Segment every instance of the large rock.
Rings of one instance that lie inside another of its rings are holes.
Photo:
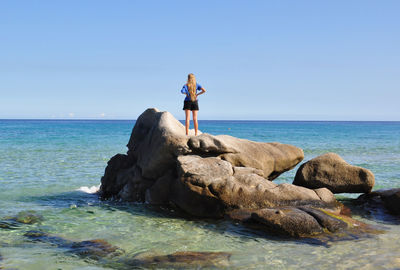
[[[296,237],[307,236],[311,236],[323,233],[323,230],[317,220],[307,213],[297,208],[289,207],[291,208],[273,209],[263,209],[255,211],[251,214],[251,218],[265,225],[267,229],[275,231],[292,236]]]
[[[185,136],[185,127],[168,112],[160,112],[156,109],[148,109],[139,117],[133,129],[128,145],[128,156],[132,156],[132,160],[136,160],[136,165],[141,169],[143,177],[147,178],[156,179],[162,176],[173,165],[176,157],[180,155],[195,154],[202,156],[214,156],[229,161],[235,166],[250,167],[262,170],[265,177],[271,180],[275,178],[284,172],[291,169],[299,163],[304,157],[302,149],[289,145],[277,143],[266,143],[254,142],[225,135],[214,136],[209,134],[202,134],[199,131],[200,136]]]
[[[178,156],[178,177],[171,189],[171,201],[188,212],[200,216],[222,216],[227,209],[242,208],[258,208],[273,207],[281,205],[307,205],[312,204],[316,205],[335,204],[336,200],[331,192],[327,190],[313,190],[288,184],[281,184],[279,185],[269,181],[255,173],[257,169],[247,168],[248,172],[244,174],[243,169],[238,169],[228,162],[214,157],[202,158],[196,155]]]
[[[187,144],[189,137],[185,135],[185,129],[183,125],[168,112],[160,112],[156,109],[148,109],[139,116],[133,129],[128,145],[128,156],[131,156],[136,162],[136,166],[140,169],[142,177],[156,180],[163,175],[170,167],[175,165],[175,159],[178,155],[191,153],[191,151]]]
[[[329,237],[325,240],[334,240],[331,233],[338,233],[337,241],[348,237],[353,238],[364,235],[364,233],[371,234],[377,234],[383,232],[372,226],[355,220],[348,216],[342,214],[341,212],[309,206],[296,207],[294,206],[279,207],[258,209],[242,209],[229,212],[228,215],[231,219],[241,222],[250,227],[265,231],[269,233],[271,232],[292,237]]]
[[[400,215],[400,188],[395,188],[393,189],[385,189],[377,190],[367,194],[360,195],[360,196],[357,200],[358,202],[371,204],[374,206],[380,206],[381,204],[388,209],[390,213],[397,215]]]
[[[394,192],[391,194],[382,198],[386,207],[393,213],[399,215],[400,213],[400,189],[399,189],[395,192]]]
[[[310,188],[327,188],[334,193],[367,193],[371,191],[375,182],[373,173],[367,169],[351,165],[347,163],[338,155],[334,153],[328,153],[317,157],[301,165],[296,174],[293,184]]]
[[[215,136],[203,133],[198,136],[185,136],[185,127],[168,112],[160,112],[156,109],[147,109],[138,119],[133,129],[128,145],[128,155],[117,155],[110,160],[103,176],[100,191],[103,198],[113,197],[129,201],[138,201],[164,205],[171,204],[177,206],[192,215],[206,217],[222,217],[228,210],[240,208],[260,208],[290,205],[303,205],[334,206],[337,202],[331,192],[326,189],[319,189],[313,190],[289,184],[278,185],[270,181],[274,179],[282,173],[296,166],[303,158],[303,151],[295,146],[278,143],[267,143],[255,142],[224,135]]]
[[[127,155],[117,154],[110,159],[107,164],[104,175],[101,180],[101,189],[102,197],[106,198],[111,197],[120,192],[120,191],[134,175],[133,172],[132,167],[134,163],[133,159]],[[130,173],[132,174],[132,176],[126,175]]]
[[[194,154],[204,155],[211,154],[229,162],[234,166],[243,167],[249,167],[262,170],[264,175],[267,179],[272,180],[279,176],[280,174],[293,168],[304,159],[303,151],[295,146],[278,143],[265,143],[255,142],[226,135],[213,136],[209,134],[202,134],[202,135],[190,138],[188,144]]]

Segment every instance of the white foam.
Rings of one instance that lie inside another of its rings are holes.
[[[81,191],[86,193],[93,194],[98,192],[100,188],[100,185],[96,186],[88,187],[87,186],[83,186],[77,189],[77,191]]]

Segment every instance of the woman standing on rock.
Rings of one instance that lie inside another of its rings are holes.
[[[195,131],[195,135],[197,136],[198,131],[198,127],[197,114],[199,109],[197,97],[198,96],[206,92],[206,90],[196,83],[196,80],[194,74],[190,73],[188,76],[187,82],[183,87],[181,91],[181,93],[186,95],[186,97],[184,101],[184,105],[183,109],[185,112],[185,119],[186,135],[188,135],[190,122],[190,111],[192,111]]]

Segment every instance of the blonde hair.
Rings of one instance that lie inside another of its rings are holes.
[[[190,96],[191,100],[194,101],[196,100],[196,92],[197,88],[196,81],[194,74],[190,73],[189,75],[188,73],[187,86]]]

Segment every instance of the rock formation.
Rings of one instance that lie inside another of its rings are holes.
[[[310,160],[307,162],[301,165],[296,174],[293,184],[309,188],[327,188],[334,193],[367,193],[371,191],[375,182],[373,173],[371,171],[361,167],[353,166],[347,163],[338,155],[334,153],[328,153]]]
[[[118,154],[111,158],[101,181],[100,194],[103,199],[113,198],[131,201],[146,202],[150,204],[176,207],[194,216],[203,217],[227,217],[233,220],[245,212],[243,220],[255,222],[267,231],[273,231],[296,237],[306,237],[335,232],[342,229],[349,230],[361,225],[349,217],[343,218],[332,213],[340,211],[342,205],[337,202],[332,192],[323,186],[312,189],[291,184],[276,184],[271,181],[283,173],[295,167],[304,157],[302,150],[294,146],[280,143],[260,143],[224,135],[215,136],[203,133],[197,136],[185,136],[185,127],[168,112],[161,112],[156,109],[147,109],[137,120],[129,140],[127,154]],[[360,178],[369,173],[346,164],[339,158],[330,163],[332,169],[323,162],[313,173],[318,175],[319,170],[333,173],[336,168],[341,168],[340,177],[349,174],[353,177],[356,173]],[[307,168],[307,164],[301,167]]]
[[[295,167],[303,158],[303,151],[295,146],[278,143],[267,143],[255,142],[224,135],[215,136],[203,133],[197,136],[185,136],[185,127],[168,112],[161,112],[156,109],[147,109],[138,119],[133,129],[128,145],[128,151],[126,155],[118,154],[109,161],[103,178],[100,190],[102,198],[114,197],[129,201],[147,202],[153,204],[172,204],[195,216],[206,217],[222,217],[228,210],[240,208],[260,208],[293,205],[304,205],[333,206],[336,202],[332,193],[325,189],[317,189],[313,190],[288,184],[278,185],[270,181],[276,178],[282,173]]]

